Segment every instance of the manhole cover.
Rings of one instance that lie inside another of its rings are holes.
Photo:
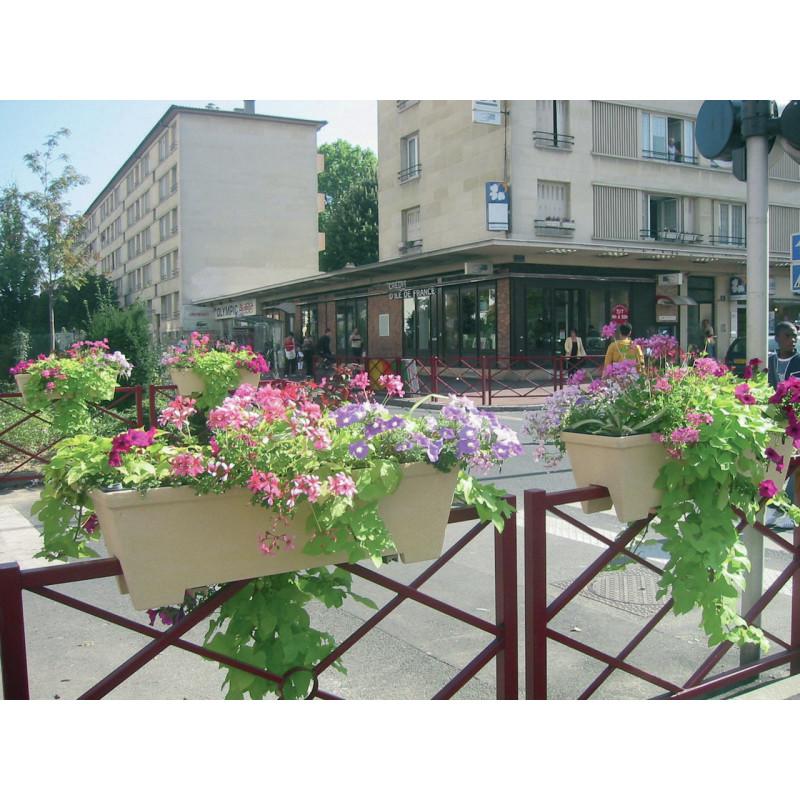
[[[658,589],[658,574],[640,565],[629,565],[626,569],[601,573],[579,594],[640,616],[652,616],[667,602],[668,596],[656,600]],[[566,581],[553,584],[561,588],[566,588],[572,582]]]

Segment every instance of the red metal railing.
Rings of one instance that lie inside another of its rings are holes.
[[[23,416],[0,431],[0,454],[12,464],[8,469],[5,464],[0,469],[0,483],[41,478],[40,469],[49,462],[48,454],[54,444],[62,438],[55,436],[40,444],[33,450],[13,441],[14,436],[33,424],[50,426],[51,422],[42,412],[28,412],[21,400],[21,394],[17,392],[0,394],[0,406],[20,412]],[[103,405],[88,403],[95,410],[94,417],[106,416],[132,427],[141,427],[144,423],[144,418],[141,385],[132,387],[117,387],[113,401]],[[135,417],[133,421],[119,413],[132,396],[135,401]]]
[[[498,533],[491,524],[477,522],[444,553],[407,585],[359,565],[339,565],[358,577],[392,592],[396,595],[313,669],[313,689],[308,699],[342,699],[319,688],[319,676],[405,601],[414,601],[494,637],[463,669],[435,694],[432,699],[449,699],[494,659],[497,699],[518,699],[518,653],[516,513],[507,521],[503,533]],[[120,563],[114,558],[104,558],[22,571],[16,563],[0,565],[0,659],[5,699],[29,699],[29,672],[24,621],[23,592],[27,591],[148,637],[151,641],[81,695],[80,699],[101,699],[170,646],[198,655],[278,683],[281,687],[289,675],[276,675],[186,641],[183,637],[248,582],[244,580],[229,584],[194,611],[165,631],[160,631],[51,589],[55,585],[121,575]],[[493,623],[425,593],[422,587],[471,542],[488,527],[494,533],[494,573],[495,619]],[[479,518],[474,508],[451,509],[450,523],[473,522]],[[515,498],[507,497],[512,506]]]
[[[664,691],[651,699],[694,699],[718,693],[768,671],[788,664],[792,674],[800,673],[800,527],[794,530],[791,543],[761,524],[753,526],[792,559],[743,618],[752,624],[775,599],[782,588],[791,584],[791,598],[788,623],[790,632],[788,641],[759,623],[768,639],[779,650],[752,663],[712,674],[732,647],[728,642],[715,647],[691,675],[682,683],[662,677],[635,665],[630,658],[672,608],[672,599],[668,600],[628,642],[620,651],[611,654],[555,629],[554,620],[614,559],[623,554],[657,575],[663,573],[658,567],[627,548],[648,523],[647,519],[633,523],[613,540],[587,526],[567,513],[562,507],[575,502],[608,497],[607,489],[600,487],[590,487],[550,493],[542,490],[525,490],[524,498],[525,667],[527,699],[548,699],[549,643],[554,642],[606,665],[597,676],[579,695],[578,699],[589,699],[611,676],[621,672],[639,679]],[[604,547],[600,555],[548,604],[547,551],[548,512],[569,523]]]

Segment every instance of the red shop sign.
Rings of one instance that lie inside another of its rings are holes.
[[[623,305],[618,305],[613,308],[611,316],[612,322],[619,324],[627,322],[629,318],[629,314],[627,306]]]

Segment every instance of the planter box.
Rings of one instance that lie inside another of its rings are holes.
[[[582,501],[583,513],[593,513],[607,510],[613,507],[619,520],[626,523],[645,518],[660,504],[664,492],[654,488],[653,484],[667,458],[666,448],[661,444],[653,441],[651,433],[619,437],[563,432],[561,437],[565,444],[577,487],[596,485],[608,488],[610,497],[598,500]]]
[[[205,385],[204,379],[193,370],[169,370],[171,380],[178,387],[178,393],[182,396],[187,396],[196,393],[200,394],[204,391]],[[247,384],[257,386],[260,380],[260,375],[240,366],[237,370],[239,374],[239,384],[230,387],[232,390],[238,388],[238,385]]]
[[[14,376],[19,391],[22,396],[23,402],[26,405],[30,404],[31,400],[27,393],[26,389],[28,382],[35,376],[29,373],[19,373]],[[105,400],[109,400],[113,399],[114,394],[113,389],[111,395],[102,397],[95,392],[92,392],[88,395],[92,401]],[[67,397],[71,397],[74,395],[63,395],[57,392],[53,392],[50,396],[50,400],[55,401]]]
[[[141,610],[182,603],[186,589],[346,562],[345,551],[316,556],[301,553],[309,538],[305,525],[311,507],[305,502],[289,526],[277,530],[295,536],[295,549],[268,556],[259,549],[257,534],[271,529],[276,517],[262,506],[249,505],[253,494],[245,487],[235,487],[222,494],[196,496],[192,486],[152,488],[143,497],[138,491],[92,491],[91,496],[109,554],[119,559],[124,577],[118,579],[121,592],[130,594],[134,608]],[[433,559],[441,554],[458,472],[442,473],[426,463],[403,465],[403,479],[395,493],[379,501],[379,511],[405,564]]]
[[[22,397],[24,405],[30,404],[30,399],[26,393],[26,386],[27,384],[33,376],[28,373],[19,373],[14,376],[19,391]]]

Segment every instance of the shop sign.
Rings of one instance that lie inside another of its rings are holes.
[[[436,286],[407,288],[407,283],[404,279],[387,283],[387,287],[389,291],[389,299],[411,299],[421,297],[427,297],[435,295],[436,290]]]
[[[626,323],[629,319],[629,312],[627,306],[621,304],[615,306],[612,310],[611,317],[611,321],[617,324]]]
[[[244,316],[251,316],[256,314],[257,307],[255,299],[245,299],[247,300],[238,301],[217,306],[214,307],[215,317],[217,320]]]
[[[195,322],[200,321],[210,322],[214,316],[212,307],[205,307],[187,304],[183,306],[183,319]]]
[[[742,276],[735,276],[730,279],[730,292],[729,292],[731,299],[746,298],[747,294],[747,288],[746,277]]]
[[[509,231],[509,202],[510,188],[508,183],[498,181],[485,184],[486,198],[487,231]]]

